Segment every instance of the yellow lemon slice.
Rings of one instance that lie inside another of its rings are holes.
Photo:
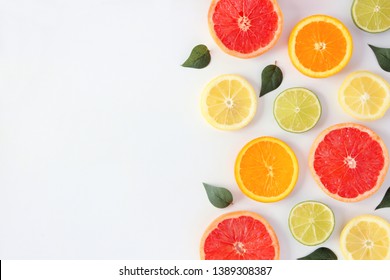
[[[201,112],[205,119],[215,128],[223,130],[236,130],[248,125],[255,115],[257,107],[257,97],[254,89],[248,81],[239,75],[231,74],[225,74],[217,77],[210,81],[203,90],[201,97]]]
[[[383,117],[390,105],[390,85],[381,77],[367,71],[356,71],[347,76],[339,90],[338,101],[345,112],[356,119],[365,120],[375,120]]]
[[[390,259],[390,223],[384,219],[380,217],[372,215],[363,215],[356,217],[349,221],[341,232],[340,241],[341,250],[345,259],[356,260],[379,260]]]

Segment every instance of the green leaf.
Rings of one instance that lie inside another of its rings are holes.
[[[273,90],[279,87],[282,82],[283,78],[283,75],[281,69],[276,64],[266,66],[263,70],[261,76],[262,83],[261,84],[260,97]]]
[[[213,186],[205,183],[203,183],[205,189],[208,197],[211,204],[218,208],[225,208],[230,205],[233,201],[233,197],[230,191],[226,189],[226,188]]]
[[[209,64],[211,59],[210,52],[206,46],[202,44],[195,46],[192,50],[190,55],[187,59],[181,66],[185,67],[194,68],[200,69],[205,67]]]
[[[382,208],[390,207],[390,187],[389,187],[384,196],[382,200],[379,204],[375,209],[376,210]]]
[[[379,66],[385,71],[390,72],[390,48],[382,48],[374,46],[369,44],[369,46],[373,51],[377,59]]]
[[[298,258],[298,260],[336,260],[338,259],[336,254],[331,250],[328,248],[324,247],[320,247],[308,255],[304,257]]]

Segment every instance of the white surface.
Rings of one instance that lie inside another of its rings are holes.
[[[390,74],[380,69],[367,43],[390,48],[390,33],[368,34],[355,27],[350,16],[351,1],[279,0],[285,22],[282,36],[274,48],[258,58],[243,60],[228,56],[217,47],[208,33],[207,14],[210,1],[168,0],[133,1],[125,0],[42,0],[38,1],[0,0],[0,259],[199,259],[198,247],[201,235],[210,222],[222,213],[237,210],[251,210],[259,213],[269,220],[279,237],[282,259],[296,259],[317,248],[302,245],[293,239],[287,227],[287,219],[290,209],[301,200],[315,199],[326,203],[335,211],[336,225],[333,235],[323,246],[331,248],[341,258],[338,242],[340,231],[347,221],[358,214],[371,213],[390,219],[389,209],[374,211],[389,185],[389,175],[377,194],[362,202],[347,204],[330,199],[315,183],[307,167],[308,149],[319,132],[333,124],[353,120],[342,111],[337,102],[337,91],[344,77],[351,71],[363,69],[372,71],[390,81]],[[250,200],[239,191],[234,179],[233,168],[236,155],[246,142],[261,135],[271,135],[286,141],[296,152],[301,168],[298,184],[289,197],[277,203],[263,204]],[[293,68],[287,53],[288,36],[295,23],[302,18],[317,13],[329,14],[342,20],[352,33],[355,47],[352,59],[346,68],[335,76],[320,80],[306,77]],[[261,69],[275,60],[284,72],[284,81],[279,88],[260,99],[257,115],[250,125],[236,132],[226,132],[213,129],[202,119],[199,108],[199,95],[204,85],[214,76],[225,73],[235,73],[244,76],[259,90]],[[293,86],[304,86],[317,93],[323,105],[323,115],[317,126],[309,132],[297,135],[280,130],[272,115],[272,103],[278,92]],[[228,187],[234,195],[234,205],[222,210],[214,208],[207,199],[202,182]],[[211,51],[212,61],[206,69],[198,70],[180,67],[192,48],[199,43],[205,43]],[[390,148],[389,112],[383,119],[366,124],[379,134]]]

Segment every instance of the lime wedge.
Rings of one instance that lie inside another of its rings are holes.
[[[387,31],[390,27],[390,0],[354,0],[351,11],[353,20],[356,26],[361,29],[367,32],[372,33],[377,33]]]
[[[294,238],[302,244],[311,246],[320,244],[326,241],[330,236],[333,231],[335,223],[334,215],[331,209],[326,205],[322,203],[314,201],[304,201],[294,206],[290,212],[289,219],[289,228]]]
[[[290,88],[280,93],[276,98],[274,102],[274,117],[281,128],[290,132],[299,133],[307,131],[314,127],[320,118],[321,114],[321,105],[319,100],[315,94],[309,90],[304,88]]]

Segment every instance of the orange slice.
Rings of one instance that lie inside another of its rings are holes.
[[[299,169],[296,156],[290,147],[282,141],[276,138],[275,137],[260,137],[253,140],[246,144],[238,154],[235,165],[235,177],[238,185],[242,192],[252,199],[262,202],[273,202],[278,201],[286,197],[293,189],[297,181]]]
[[[302,20],[295,26],[290,35],[288,46],[289,54],[291,60],[294,66],[302,73],[308,76],[316,78],[324,78],[335,74],[343,69],[347,64],[351,58],[353,46],[352,38],[348,30],[342,22],[335,18],[325,15],[313,15]]]

